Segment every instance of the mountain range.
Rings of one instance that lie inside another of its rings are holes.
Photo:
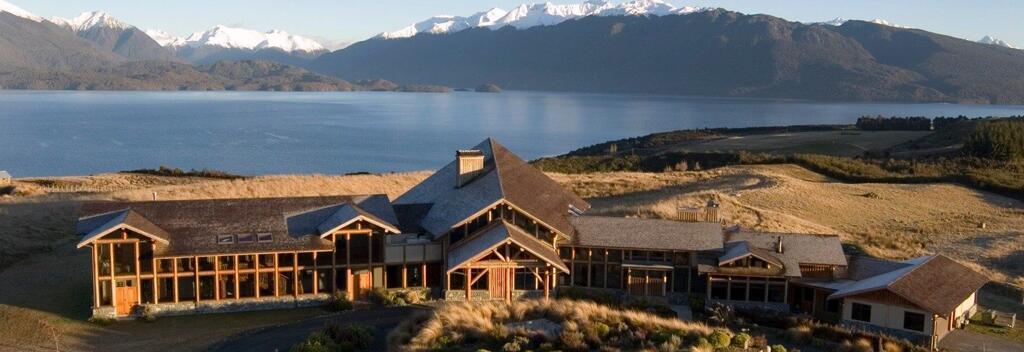
[[[43,89],[227,89],[322,90],[395,89],[396,84],[352,84],[347,81],[389,80],[414,85],[474,86],[493,82],[507,89],[814,99],[820,100],[1003,103],[1024,103],[1024,52],[990,36],[974,42],[894,24],[880,19],[865,21],[838,19],[816,23],[798,23],[767,15],[748,15],[723,9],[680,7],[658,0],[635,0],[616,5],[608,1],[592,0],[577,4],[524,4],[507,11],[496,7],[467,16],[436,16],[331,52],[315,40],[278,30],[260,31],[222,26],[180,37],[157,30],[142,30],[101,11],[84,13],[74,18],[43,18],[0,0],[0,87]],[[249,72],[253,76],[223,75],[227,72]]]

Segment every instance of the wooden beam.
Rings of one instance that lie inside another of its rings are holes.
[[[279,254],[274,252],[274,296],[279,298],[280,294],[280,273]]]
[[[318,252],[312,252],[313,267],[312,278],[312,290],[314,294],[319,294],[318,275],[318,265],[317,256]]]
[[[219,302],[221,298],[220,285],[221,287],[220,264],[220,256],[213,256],[214,260],[215,283],[214,286],[215,300]]]
[[[134,242],[134,259],[135,283],[136,303],[141,305],[141,283],[140,252],[140,247],[139,242]]]
[[[173,268],[173,291],[174,303],[179,303],[179,280],[178,259],[172,260]]]
[[[255,298],[260,298],[260,288],[259,284],[260,274],[260,268],[261,264],[259,255],[253,255],[253,261],[255,270],[253,278],[254,278],[254,291],[253,293]]]
[[[234,299],[237,300],[239,299],[241,295],[240,293],[239,268],[240,264],[239,259],[239,255],[234,255],[234,266],[233,264],[234,272],[234,283],[235,287],[234,292]]]
[[[332,251],[332,258],[331,281],[331,294],[334,294],[334,292],[338,291],[337,284],[337,244],[337,233],[332,233],[331,237]]]
[[[97,308],[101,306],[100,297],[99,281],[98,262],[98,245],[96,244],[91,245],[92,261],[92,276],[94,296],[93,303],[93,307]]]
[[[354,291],[354,286],[352,281],[351,260],[351,234],[347,233],[345,234],[346,248],[346,289],[348,296],[350,300],[355,300]]]
[[[200,300],[200,287],[199,264],[199,255],[194,258],[194,287],[195,285],[194,298],[197,304]]]
[[[299,295],[300,279],[298,268],[298,262],[299,258],[298,256],[298,252],[292,252],[293,260],[293,296],[296,297]]]
[[[465,268],[466,273],[465,286],[466,300],[467,302],[471,301],[471,281],[470,281],[472,277],[470,265]]]
[[[550,293],[550,279],[551,275],[550,270],[546,269],[545,271],[544,280],[544,298],[545,300],[549,299]]]
[[[425,288],[427,287],[427,266],[425,262],[421,262],[421,275],[422,287]],[[425,246],[422,246],[424,253],[424,261],[426,257],[425,254]]]
[[[151,268],[153,275],[152,295],[154,304],[159,304],[158,289],[159,280],[157,277],[157,262],[155,254],[156,252],[156,242],[151,242],[151,250],[153,254],[151,260]]]

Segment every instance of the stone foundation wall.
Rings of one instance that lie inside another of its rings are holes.
[[[716,303],[724,305],[731,306],[735,308],[756,308],[790,313],[790,308],[788,304],[784,303],[747,302],[741,301],[716,300],[708,299],[705,304],[709,306]]]
[[[319,294],[315,295],[305,295],[297,297],[289,296],[258,298],[226,299],[218,301],[210,301],[149,304],[137,306],[133,310],[132,316],[141,316],[144,309],[149,309],[151,314],[158,317],[163,316],[171,316],[201,314],[208,314],[251,311],[295,308],[310,307],[316,307],[325,304],[331,297],[327,294]],[[110,319],[116,318],[116,312],[114,307],[100,307],[93,309],[92,317]]]
[[[444,293],[445,300],[450,301],[459,302],[466,301],[466,294],[465,290],[449,290]],[[472,301],[486,301],[491,300],[490,292],[486,290],[472,290],[471,293]]]

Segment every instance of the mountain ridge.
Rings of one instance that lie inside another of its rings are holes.
[[[792,22],[770,15],[750,15],[719,9],[666,16],[590,16],[522,30],[473,28],[443,35],[424,35],[388,40],[370,39],[318,58],[312,67],[319,72],[354,80],[372,77],[414,84],[439,84],[457,87],[472,87],[484,82],[493,82],[507,89],[620,93],[643,93],[855,101],[895,101],[983,103],[1024,103],[1024,52],[976,43],[925,31],[860,21],[846,21],[840,26]]]

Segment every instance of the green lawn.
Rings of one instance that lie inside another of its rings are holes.
[[[983,334],[997,336],[1019,342],[1024,343],[1024,324],[1022,324],[1018,321],[1014,328],[999,327],[986,324],[982,320],[981,313],[977,313],[971,320],[971,322],[968,326],[968,330]]]

